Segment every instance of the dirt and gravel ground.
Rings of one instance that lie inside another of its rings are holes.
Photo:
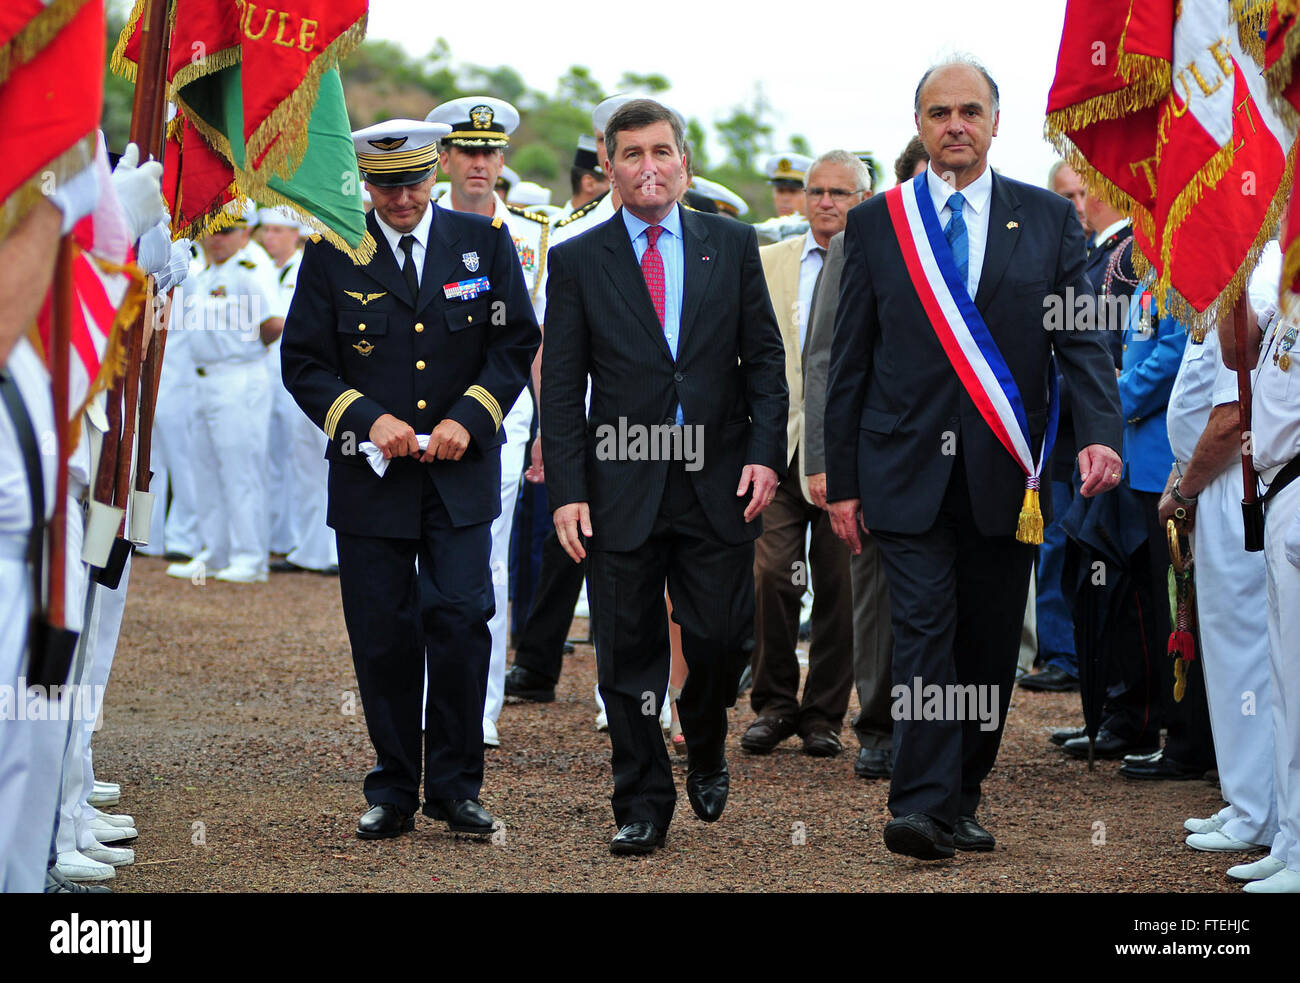
[[[140,892],[583,891],[1230,891],[1238,891],[1222,874],[1237,856],[1195,854],[1183,844],[1185,817],[1210,815],[1221,803],[1213,782],[1135,783],[1118,777],[1115,762],[1100,762],[1093,773],[1046,743],[1050,727],[1081,722],[1077,695],[1015,693],[998,766],[987,784],[981,819],[998,839],[996,852],[929,865],[890,854],[883,845],[887,784],[860,780],[851,772],[857,746],[846,723],[844,755],[831,759],[811,759],[791,740],[770,756],[752,757],[739,750],[738,737],[753,716],[746,698],[733,712],[728,754],[733,777],[730,801],[722,821],[705,826],[689,810],[679,764],[679,808],[664,851],[635,861],[608,856],[612,824],[608,738],[593,729],[594,655],[586,645],[566,659],[555,703],[507,705],[499,723],[502,747],[488,752],[483,802],[505,825],[492,842],[455,838],[439,823],[418,816],[414,834],[378,843],[354,839],[355,821],[365,807],[360,784],[372,761],[340,611],[337,580],[308,574],[274,575],[269,585],[192,584],[165,577],[161,560],[136,558],[118,657],[108,689],[104,725],[95,740],[97,776],[123,784],[121,810],[137,819],[136,865],[119,870],[113,889]]]

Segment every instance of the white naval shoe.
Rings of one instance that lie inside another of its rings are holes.
[[[120,795],[121,788],[119,783],[98,780],[94,780],[93,785],[93,789],[97,792],[102,792],[106,794]]]
[[[114,826],[125,828],[135,827],[134,817],[124,814],[109,814],[94,807],[94,818],[102,820]]]
[[[207,568],[206,560],[200,556],[184,563],[172,563],[166,569],[165,574],[171,577],[197,582],[206,575]]]
[[[1227,876],[1235,880],[1244,881],[1256,881],[1266,879],[1287,868],[1284,861],[1270,855],[1252,863],[1235,865],[1227,870]]]
[[[57,853],[55,869],[61,876],[71,881],[101,881],[115,878],[114,866],[91,859],[77,850]]]
[[[1300,894],[1300,871],[1285,868],[1265,879],[1253,881],[1244,885],[1244,891],[1248,893],[1283,893]]]
[[[91,793],[87,798],[87,803],[93,807],[113,806],[118,804],[120,800],[120,791],[101,791],[99,782],[96,782],[94,788]]]
[[[93,847],[85,847],[78,852],[93,861],[108,865],[114,868],[132,865],[135,859],[134,849],[126,848],[115,848],[100,843]]]
[[[1185,821],[1184,827],[1189,833],[1202,834],[1220,831],[1225,823],[1217,814],[1207,818],[1190,818]]]
[[[88,829],[97,841],[102,844],[109,844],[132,840],[138,837],[138,830],[132,826],[122,826],[114,824],[107,819],[96,816],[88,821]],[[129,817],[112,817],[116,818],[131,818]]]
[[[500,747],[500,741],[498,731],[494,722],[486,718],[483,718],[483,744],[488,747]]]
[[[1185,838],[1188,846],[1199,851],[1212,852],[1251,852],[1269,849],[1266,844],[1256,844],[1242,841],[1227,835],[1220,830],[1214,832],[1202,833],[1194,833]]]
[[[231,565],[217,572],[214,576],[214,580],[233,583],[267,583],[269,574],[265,571],[258,572],[242,567]]]

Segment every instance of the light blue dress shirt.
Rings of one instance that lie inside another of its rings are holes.
[[[684,245],[682,235],[680,206],[674,208],[659,224],[665,231],[658,237],[657,248],[663,259],[665,278],[665,314],[663,327],[665,339],[675,361],[680,340],[684,284]],[[622,214],[639,265],[648,246],[646,230],[650,225],[634,215],[626,208],[622,208]],[[679,404],[675,420],[680,426],[685,421]]]

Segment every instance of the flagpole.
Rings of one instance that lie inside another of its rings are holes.
[[[73,243],[71,235],[64,235],[60,240],[53,283],[49,361],[55,418],[57,457],[56,485],[52,516],[49,527],[49,558],[46,607],[46,621],[51,628],[63,629],[66,622],[65,597],[66,563],[69,431],[69,370],[71,337]]]
[[[1251,377],[1246,355],[1248,316],[1247,305],[1250,301],[1244,290],[1233,309],[1233,327],[1239,410],[1239,427],[1242,443],[1242,469],[1243,491],[1242,507],[1244,522],[1244,547],[1247,552],[1259,552],[1263,550],[1264,521],[1262,504],[1259,500],[1257,479],[1253,462]]]

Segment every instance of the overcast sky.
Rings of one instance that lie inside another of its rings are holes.
[[[893,161],[914,131],[912,100],[915,83],[929,64],[946,54],[962,50],[985,62],[1001,90],[1001,123],[989,159],[1005,175],[1041,185],[1055,156],[1041,132],[1063,21],[1066,0],[927,0],[923,2],[770,4],[724,0],[670,4],[617,4],[499,0],[489,4],[452,4],[422,0],[371,0],[368,38],[395,41],[414,56],[426,55],[439,35],[447,40],[456,64],[509,65],[533,88],[553,95],[557,80],[572,64],[586,65],[602,85],[612,88],[624,71],[664,74],[674,85],[665,100],[709,127],[739,103],[749,104],[759,83],[771,107],[776,150],[795,132],[806,136],[816,153],[835,148],[874,151],[891,174]]]

